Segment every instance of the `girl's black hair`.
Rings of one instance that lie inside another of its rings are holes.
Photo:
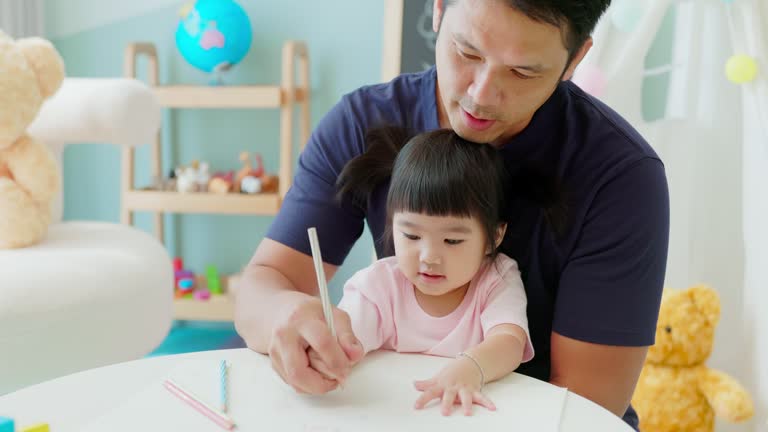
[[[483,227],[489,245],[494,245],[499,224],[506,223],[510,204],[521,198],[534,198],[537,204],[550,203],[544,213],[553,221],[547,211],[562,207],[556,200],[556,182],[544,179],[530,170],[523,170],[525,178],[511,177],[507,170],[501,153],[490,145],[467,141],[450,129],[440,129],[413,135],[401,128],[387,127],[368,130],[366,137],[367,148],[364,153],[348,162],[337,179],[337,199],[348,199],[358,206],[365,206],[376,187],[390,180],[387,202],[387,233],[391,233],[392,217],[395,212],[402,211],[440,216],[477,217]],[[496,248],[491,246],[492,256],[496,255]],[[557,216],[558,224],[565,221]]]

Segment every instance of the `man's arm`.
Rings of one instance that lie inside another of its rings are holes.
[[[560,279],[550,340],[551,382],[567,387],[622,417],[628,407],[649,346],[653,344],[665,273],[668,243],[669,221],[668,191],[663,166],[657,159],[645,158],[626,168],[603,185],[593,201],[580,232],[580,240],[572,252]]]
[[[323,376],[309,366],[306,349],[312,346],[341,381],[345,378],[350,368],[350,361],[355,361],[363,353],[353,336],[348,316],[334,307],[334,316],[339,344],[333,340],[327,329],[319,299],[315,295],[318,290],[312,257],[265,237],[244,272],[238,290],[235,307],[235,323],[237,330],[250,348],[257,352],[270,354],[274,369],[298,391],[315,394],[327,392],[336,387],[336,381]],[[324,263],[325,272],[328,278],[332,278],[338,267]]]
[[[313,258],[266,237],[260,244],[251,260],[243,272],[237,297],[235,323],[240,334],[254,351],[266,354],[271,336],[271,327],[285,317],[285,308],[292,310],[297,303],[309,301],[318,294]],[[339,267],[324,263],[325,274],[330,281]]]
[[[317,228],[324,260],[339,266],[363,231],[365,211],[357,206],[336,201],[336,183],[338,175],[347,163],[364,150],[365,93],[357,92],[346,96],[325,115],[313,132],[299,158],[292,184],[282,202],[280,210],[244,272],[236,300],[235,322],[237,330],[251,349],[270,355],[273,366],[285,381],[299,391],[316,394],[330,391],[337,381],[325,379],[309,366],[308,349],[313,348],[336,373],[330,378],[344,378],[351,364],[363,353],[352,334],[348,314],[333,308],[338,340],[332,338],[324,320],[320,300],[314,296],[317,292],[316,277],[307,234],[308,227]],[[325,264],[325,274],[331,278],[338,267]]]
[[[551,366],[550,383],[564,387],[602,406],[621,418],[629,406],[635,386],[642,368],[648,347],[632,347],[601,345],[583,342],[552,332],[551,341]]]

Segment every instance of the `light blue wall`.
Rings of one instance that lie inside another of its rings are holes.
[[[324,0],[320,2],[301,0],[240,0],[252,20],[254,36],[250,54],[227,77],[228,83],[280,83],[282,42],[291,38],[308,42],[311,70],[312,126],[316,125],[323,114],[345,93],[363,85],[378,81],[380,74],[383,20],[383,1]],[[175,110],[164,114],[163,149],[164,173],[176,164],[198,159],[210,161],[213,166],[223,169],[236,169],[239,164],[237,157],[241,150],[259,151],[264,154],[267,170],[274,173],[278,170],[279,116],[278,110]],[[178,16],[178,6],[164,8],[97,28],[52,39],[66,61],[69,76],[120,77],[123,69],[123,52],[127,44],[134,41],[151,41],[158,47],[162,83],[203,83],[207,77],[185,63],[176,52],[173,38]],[[190,268],[202,271],[206,263],[214,263],[227,273],[238,271],[247,261],[262,238],[272,218],[249,216],[184,215],[167,217],[167,238],[172,253],[181,255]],[[119,221],[119,149],[110,146],[96,145],[68,146],[64,156],[65,219]],[[370,235],[366,233],[331,284],[334,298],[338,298],[342,282],[356,270],[370,262],[372,246]],[[147,145],[138,151],[136,176],[141,185],[149,182]],[[150,230],[151,224],[149,215],[139,215],[136,219],[137,226]]]

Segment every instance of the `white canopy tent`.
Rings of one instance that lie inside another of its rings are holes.
[[[44,0],[0,0],[0,28],[7,34],[14,38],[18,38],[34,36],[44,36]]]
[[[722,317],[710,366],[724,370],[739,379],[753,395],[757,413],[752,421],[741,425],[718,424],[717,431],[768,431],[768,305],[768,193],[761,188],[768,186],[768,5],[767,0],[615,0],[594,34],[595,45],[573,79],[625,116],[648,140],[665,162],[671,195],[671,231],[666,286],[680,288],[699,283],[710,284],[721,294]],[[645,66],[646,56],[670,7],[674,14],[671,62],[662,72],[668,73],[669,85],[664,118],[654,121],[644,120],[642,111],[643,87],[649,72]],[[726,61],[734,54],[745,54],[757,60],[758,74],[755,80],[742,84],[731,83],[725,76]],[[630,19],[633,12],[637,17],[636,24]]]

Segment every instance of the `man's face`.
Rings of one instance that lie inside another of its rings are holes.
[[[561,79],[569,79],[575,67],[591,45],[590,40],[565,70],[569,54],[563,43],[563,35],[558,27],[535,21],[500,0],[458,0],[446,9],[444,0],[435,0],[433,27],[439,33],[436,43],[436,64],[438,77],[439,119],[442,127],[451,127],[462,137],[472,141],[499,144],[523,130],[528,124],[536,110],[548,99]]]

